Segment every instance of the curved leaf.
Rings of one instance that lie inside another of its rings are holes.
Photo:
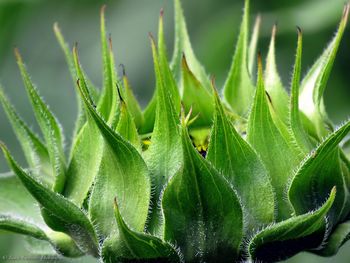
[[[15,175],[10,173],[0,175],[0,229],[33,237],[42,240],[42,239],[50,242],[57,251],[68,256],[74,256],[81,252],[76,246],[70,237],[62,233],[54,232],[46,226],[41,216],[39,207],[35,199],[28,192]],[[33,239],[30,244],[29,244],[31,251],[37,247]],[[48,248],[51,249],[51,248],[48,244]]]
[[[285,196],[285,190],[290,178],[290,173],[294,168],[298,161],[294,148],[290,143],[290,139],[276,127],[272,117],[267,96],[265,92],[262,76],[262,71],[261,58],[259,55],[257,89],[252,109],[249,118],[247,133],[247,139],[253,148],[257,151],[269,173],[272,185],[276,194],[276,203],[277,213],[276,217],[278,221],[282,219],[289,218],[291,213],[291,206]]]
[[[194,148],[189,138],[185,121],[182,128],[182,142],[184,161],[183,169],[173,176],[165,189],[162,200],[162,207],[164,212],[165,226],[165,240],[177,244],[180,248],[186,262],[218,262],[234,261],[238,256],[243,234],[243,222],[241,205],[235,192],[225,178],[216,171]]]
[[[159,205],[161,192],[171,176],[173,176],[178,170],[182,162],[181,140],[178,125],[179,127],[179,118],[172,99],[170,90],[168,90],[160,66],[158,54],[153,40],[151,39],[154,63],[157,85],[157,104],[155,124],[151,139],[151,144],[147,152],[145,152],[145,159],[149,168],[153,187],[152,204],[153,204],[149,218],[148,229],[152,234],[157,234],[161,235],[162,231],[162,216]]]
[[[170,92],[173,103],[173,108],[174,106],[176,112],[179,113],[180,111],[180,106],[181,100],[179,92],[176,81],[172,72],[169,66],[167,55],[166,45],[165,41],[163,21],[163,10],[161,10],[159,21],[158,38],[158,54],[159,60],[158,58],[160,68],[159,68],[165,85],[169,91],[169,94]]]
[[[212,163],[215,168],[232,184],[237,191],[242,201],[243,210],[245,215],[246,230],[249,232],[256,228],[274,221],[275,203],[275,197],[268,173],[261,160],[251,147],[238,133],[226,115],[217,92],[214,92],[216,112],[215,112],[214,125],[211,132],[207,156],[207,160]]]
[[[109,238],[104,242],[102,250],[102,257],[104,261],[109,263],[115,262],[136,261],[140,260],[150,262],[180,262],[181,260],[178,253],[174,247],[158,238],[151,235],[138,232],[131,230],[120,214],[117,203],[115,201],[115,209],[114,207],[116,221],[117,221],[119,237],[118,239]]]
[[[301,110],[313,123],[316,129],[316,132],[319,138],[321,138],[329,133],[323,122],[328,122],[327,116],[324,109],[323,98],[323,94],[327,84],[335,59],[343,34],[347,23],[350,5],[348,3],[344,9],[342,18],[336,35],[320,57],[315,63],[303,80],[301,86],[300,102],[299,106]]]
[[[254,90],[254,86],[251,80],[248,69],[248,51],[249,11],[249,0],[245,0],[244,14],[243,17],[240,32],[237,43],[235,52],[229,72],[228,76],[224,85],[224,97],[227,102],[236,113],[242,116],[246,115],[250,109],[253,98]]]
[[[126,141],[118,134],[113,131],[100,116],[92,104],[87,92],[86,87],[77,85],[88,114],[88,121],[97,128],[104,139],[104,148],[98,173],[96,176],[89,201],[89,213],[92,220],[99,223],[99,233],[102,237],[106,237],[110,234],[110,230],[115,224],[113,212],[111,208],[113,204],[113,200],[115,196],[123,203],[121,210],[132,227],[139,231],[143,230],[146,220],[148,212],[150,195],[150,185],[147,167],[139,153],[130,143]],[[139,212],[136,216],[134,213],[135,209]]]
[[[322,256],[327,256],[327,257],[331,256],[336,255],[341,246],[348,240],[350,239],[350,222],[348,221],[338,225],[328,238],[324,247],[319,251],[314,252]]]
[[[308,156],[304,160],[296,172],[291,182],[288,193],[289,199],[292,204],[296,214],[302,214],[312,210],[315,206],[320,205],[332,187],[336,186],[338,192],[329,216],[331,227],[341,218],[345,216],[349,213],[349,207],[344,207],[348,197],[345,191],[345,184],[340,167],[340,160],[339,151],[337,147],[340,142],[350,130],[350,121],[331,134]]]
[[[40,210],[35,199],[34,199],[21,183],[19,179],[12,173],[8,173],[6,174],[0,174],[0,214],[15,215],[22,218],[26,218],[37,223],[40,227],[45,225],[42,218],[40,214]]]
[[[68,257],[76,257],[84,255],[79,249],[71,238],[63,233],[57,232],[53,232],[53,231],[46,233],[40,228],[36,225],[15,217],[4,215],[0,215],[0,229],[3,230],[32,237],[39,240],[43,240],[49,242],[56,251],[62,255]]]
[[[64,138],[62,133],[61,128],[56,119],[49,109],[48,107],[40,97],[29,76],[24,65],[21,57],[17,49],[15,49],[15,53],[18,65],[21,72],[24,83],[33,108],[36,118],[41,129],[47,146],[48,153],[52,167],[52,169],[55,180],[53,187],[53,190],[57,192],[61,192],[64,186],[66,169],[64,152],[63,145]]]
[[[47,149],[38,137],[28,126],[20,117],[5,95],[1,87],[0,88],[0,101],[7,116],[10,122],[18,140],[20,143],[28,164],[30,168],[37,170],[34,175],[42,182],[50,187],[52,187],[55,179],[52,173],[52,169]]]
[[[289,99],[288,94],[283,85],[280,78],[277,68],[275,58],[275,42],[277,27],[276,23],[272,30],[272,34],[269,49],[267,57],[265,73],[264,78],[265,76],[265,88],[267,93],[269,94],[272,106],[279,118],[286,124],[288,120],[288,103]]]
[[[101,7],[100,18],[100,24],[101,38],[102,54],[103,76],[103,87],[101,95],[97,105],[98,112],[100,113],[102,117],[108,121],[108,123],[112,123],[116,124],[117,118],[118,99],[118,95],[115,86],[117,79],[115,68],[114,57],[112,49],[112,42],[110,37],[108,44],[106,35],[105,14],[105,10],[106,6],[105,5]]]
[[[289,126],[295,140],[297,144],[304,153],[307,153],[311,151],[312,147],[310,140],[306,132],[302,123],[299,107],[299,96],[300,78],[301,70],[302,48],[302,33],[300,28],[298,28],[298,39],[296,55],[291,86],[290,108],[289,113]]]
[[[65,187],[63,193],[64,195],[78,206],[81,207],[84,201],[87,197],[100,165],[103,148],[103,139],[99,132],[95,127],[94,124],[85,123],[80,130],[75,139],[72,147],[71,156],[67,171],[67,177]],[[80,85],[85,88],[88,93],[89,91],[85,76],[81,68],[76,47],[73,50],[73,55],[75,66],[75,68]]]
[[[66,61],[73,81],[74,86],[75,85],[77,78],[77,74],[75,66],[74,58],[69,46],[66,42],[57,23],[55,23],[53,27],[56,38],[65,56]],[[80,99],[77,95],[78,114],[73,134],[73,139],[75,139],[80,130],[86,122],[86,118],[85,118],[81,100]],[[99,92],[92,84],[87,78],[86,80],[87,82],[89,87],[92,94],[95,98],[98,98]]]
[[[161,10],[159,22],[158,35],[158,55],[159,70],[162,77],[163,81],[171,95],[173,102],[173,106],[178,114],[180,111],[180,101],[181,101],[179,92],[174,75],[169,66],[167,55],[166,46],[164,37],[163,22],[163,10]],[[156,87],[155,92],[151,100],[144,111],[144,125],[141,127],[140,132],[142,134],[150,133],[153,129],[155,124],[157,111],[157,101],[158,95],[159,83],[156,79]],[[150,33],[150,39],[154,42],[152,35]]]
[[[25,187],[41,206],[41,211],[46,224],[53,230],[66,233],[74,239],[81,251],[97,256],[98,254],[97,248],[98,244],[97,238],[93,226],[83,211],[68,200],[62,196],[48,189],[36,181],[21,168],[16,163],[3,143],[0,143],[0,146],[4,153],[6,159],[9,165]]]
[[[259,33],[261,25],[261,17],[262,16],[258,15],[255,20],[254,26],[250,41],[249,45],[248,54],[248,70],[251,77],[254,75],[253,72],[255,64],[256,56],[257,45],[259,37]]]
[[[265,262],[265,261],[272,262],[279,261],[291,256],[307,248],[311,249],[319,246],[322,244],[325,224],[325,217],[330,209],[334,201],[336,192],[335,187],[334,187],[331,192],[329,197],[322,207],[314,211],[298,216],[293,217],[289,219],[270,226],[260,231],[250,240],[248,250],[251,257],[255,260]]]

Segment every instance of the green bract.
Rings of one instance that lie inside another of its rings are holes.
[[[19,52],[15,50],[18,65],[37,120],[42,131],[43,139],[36,135],[19,116],[1,88],[0,101],[22,147],[28,164],[26,169],[20,167],[2,142],[0,146],[12,172],[0,175],[0,229],[22,234],[51,244],[53,248],[46,253],[58,253],[66,257],[78,257],[88,254],[107,262],[233,262],[249,260],[263,262],[272,262],[285,259],[303,251],[325,256],[333,256],[350,237],[350,173],[349,142],[350,120],[335,128],[327,116],[323,100],[323,95],[348,18],[349,5],[345,6],[337,33],[323,53],[301,81],[302,47],[302,33],[299,27],[295,62],[289,95],[280,79],[275,61],[275,44],[276,26],[273,27],[265,72],[263,68],[261,54],[256,55],[260,18],[258,17],[249,42],[249,1],[246,0],[240,34],[227,79],[224,85],[222,99],[192,50],[180,1],[175,0],[175,47],[172,62],[168,61],[163,29],[163,10],[160,15],[158,42],[150,35],[156,81],[154,96],[143,113],[134,96],[125,73],[120,78],[116,73],[111,41],[106,38],[104,6],[101,11],[101,28],[103,75],[102,89],[96,88],[88,79],[79,61],[77,48],[69,49],[57,25],[53,28],[65,55],[78,96],[79,111],[72,144],[66,157],[63,134],[60,125],[33,85]],[[257,65],[257,82],[253,84],[254,65]]]

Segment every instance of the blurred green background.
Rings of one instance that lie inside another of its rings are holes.
[[[25,93],[12,51],[14,46],[19,48],[31,74],[41,93],[64,127],[67,145],[70,143],[76,112],[76,102],[73,85],[62,53],[57,43],[52,30],[53,23],[58,22],[67,40],[72,44],[78,42],[81,61],[92,81],[98,86],[101,82],[101,57],[99,41],[99,9],[103,4],[107,4],[107,25],[112,37],[117,64],[123,63],[139,101],[144,107],[152,95],[154,84],[153,67],[148,36],[148,31],[156,34],[159,12],[162,6],[165,10],[165,24],[168,50],[172,52],[173,42],[173,8],[171,0],[150,0],[146,1],[128,0],[101,1],[97,0],[0,0],[0,82],[24,119],[38,132],[38,129]],[[303,72],[307,70],[321,53],[336,29],[345,0],[266,0],[262,1],[251,0],[252,23],[257,13],[261,13],[263,21],[261,36],[258,47],[262,54],[266,54],[272,25],[278,21],[277,50],[277,61],[284,84],[289,86],[296,43],[296,25],[300,26],[304,33],[304,45]],[[216,76],[218,87],[222,85],[230,64],[240,23],[243,0],[204,0],[190,1],[182,0],[193,46],[198,57],[206,67],[207,72]],[[325,100],[330,117],[336,124],[349,117],[350,109],[349,67],[350,59],[349,39],[350,30],[346,30],[326,93]],[[2,255],[11,255],[24,256],[29,255],[25,241],[19,236],[0,232],[0,262],[7,262],[2,259]],[[1,108],[0,113],[0,139],[5,142],[21,164],[25,165],[22,153]],[[336,257],[324,259],[304,253],[292,258],[289,262],[350,262],[350,244],[343,247]],[[0,173],[9,170],[1,155],[0,160]],[[91,258],[83,258],[73,262],[96,262]]]

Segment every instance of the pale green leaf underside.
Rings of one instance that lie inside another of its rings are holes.
[[[229,71],[228,76],[224,85],[224,97],[226,101],[231,107],[234,112],[242,116],[246,116],[251,106],[252,100],[253,100],[254,88],[248,69],[248,47],[249,13],[249,0],[245,0],[244,14],[243,17],[240,31],[237,43],[230,70]]]
[[[328,118],[325,112],[323,101],[323,96],[335,59],[343,35],[347,22],[350,5],[346,5],[344,9],[342,18],[337,32],[333,39],[323,53],[315,63],[303,80],[301,85],[300,102],[299,106],[302,112],[312,121],[315,126],[318,137],[321,138],[327,135],[328,131],[324,123],[324,122],[328,122]]]
[[[274,25],[268,53],[267,57],[266,66],[264,77],[265,83],[265,88],[270,97],[272,106],[278,117],[286,124],[288,120],[288,103],[289,99],[288,94],[283,85],[278,72],[276,63],[275,52],[275,42],[277,27],[278,26]]]
[[[46,224],[52,229],[56,231],[63,232],[71,236],[76,242],[79,247],[83,252],[92,254],[93,255],[97,255],[97,239],[94,228],[84,212],[64,197],[48,189],[36,181],[27,173],[23,169],[19,167],[10,154],[5,145],[0,144],[6,159],[8,161],[9,165],[25,187],[41,206],[41,212]]]

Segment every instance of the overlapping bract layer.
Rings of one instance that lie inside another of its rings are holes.
[[[1,89],[0,101],[22,146],[29,168],[24,170],[17,164],[4,144],[0,145],[14,173],[0,176],[0,229],[11,231],[49,242],[58,253],[68,257],[75,257],[87,254],[102,258],[104,262],[142,261],[167,262],[229,262],[249,259],[270,262],[284,259],[304,250],[325,256],[334,255],[350,236],[350,162],[346,142],[339,146],[350,130],[350,121],[337,128],[333,127],[325,112],[323,94],[348,17],[350,5],[346,5],[336,36],[301,82],[302,32],[298,28],[298,42],[290,95],[286,91],[279,77],[274,57],[276,26],[273,31],[264,75],[261,54],[255,63],[259,18],[254,29],[250,45],[248,41],[249,1],[245,0],[245,11],[231,68],[224,86],[222,99],[192,50],[179,0],[175,0],[175,49],[172,63],[168,62],[163,29],[163,11],[160,17],[157,45],[150,35],[156,81],[156,92],[143,113],[134,96],[125,73],[120,80],[116,72],[111,42],[107,42],[103,7],[101,13],[101,29],[103,68],[103,86],[100,92],[87,78],[80,64],[76,47],[71,52],[56,24],[54,30],[66,57],[79,98],[79,114],[68,159],[64,153],[62,131],[56,119],[39,95],[28,74],[17,50],[16,55],[23,80],[44,138],[44,143],[20,118]],[[253,64],[257,65],[257,82],[255,87],[252,80]]]

